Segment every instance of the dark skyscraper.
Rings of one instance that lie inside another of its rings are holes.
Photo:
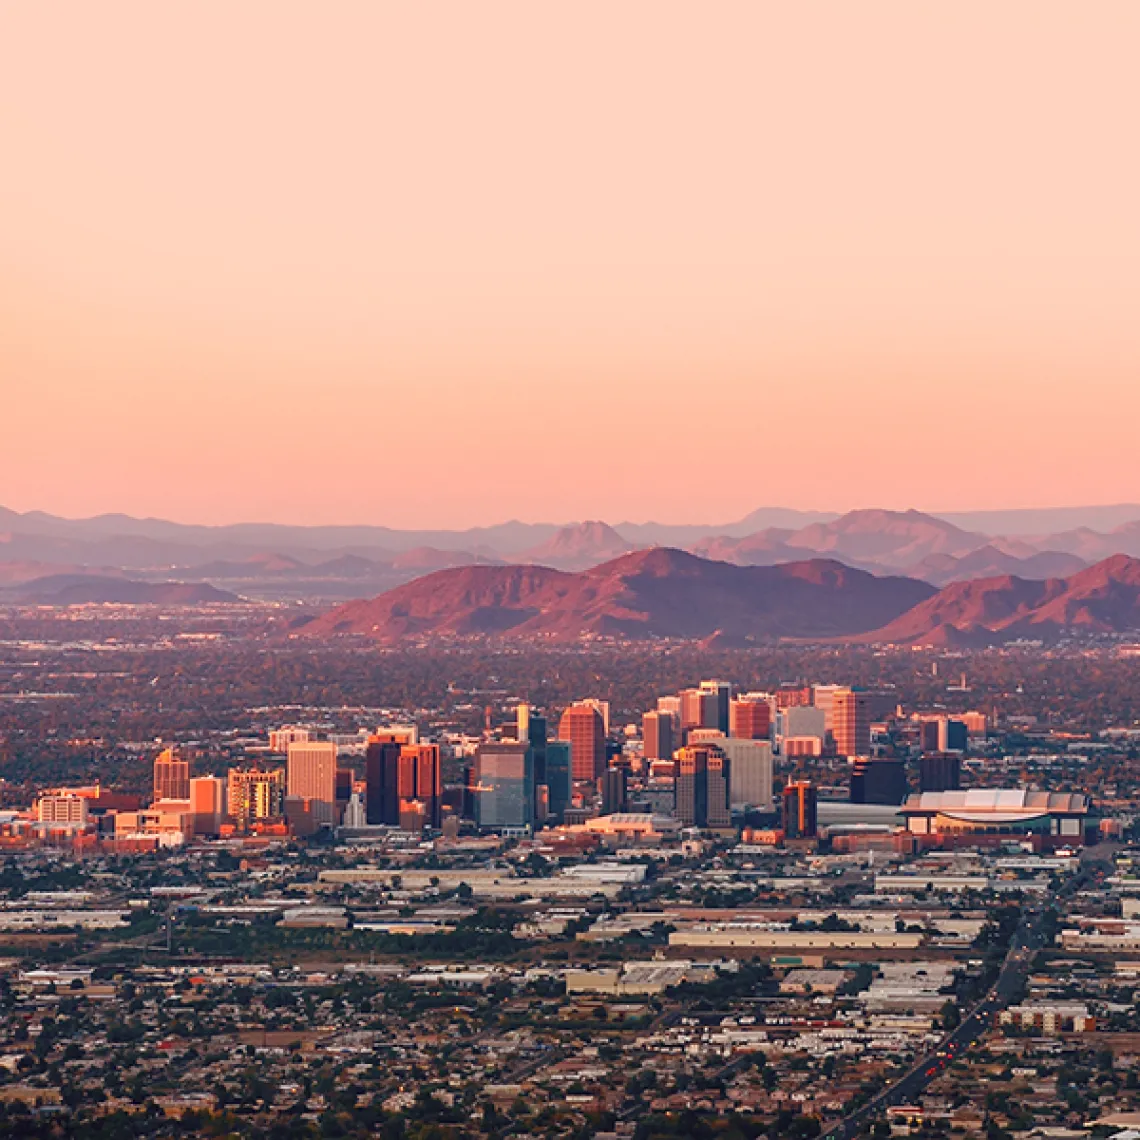
[[[961,756],[955,752],[932,752],[922,756],[919,761],[920,792],[938,792],[959,790],[961,786]]]
[[[548,790],[548,810],[552,819],[559,821],[563,819],[566,808],[570,805],[572,793],[571,744],[565,741],[548,741],[546,748],[546,783]]]
[[[731,820],[729,803],[730,775],[728,757],[715,745],[701,744],[683,747],[677,754],[678,770],[676,780],[676,816],[684,825],[697,827],[727,827]]]
[[[817,794],[814,785],[807,781],[792,781],[785,786],[783,794],[783,815],[784,831],[787,838],[792,839],[815,838],[817,834]]]
[[[366,818],[369,825],[388,824],[397,827],[399,820],[399,785],[398,774],[401,744],[372,737],[367,746],[365,761],[366,793]]]
[[[491,829],[517,831],[530,827],[534,820],[534,802],[533,753],[528,743],[509,741],[493,741],[480,744],[476,754],[478,777],[477,802],[477,820],[480,826]]]
[[[716,707],[715,717],[716,721],[714,727],[724,734],[728,736],[730,724],[730,707],[732,695],[732,685],[728,682],[716,680],[705,680],[700,683],[700,689],[705,692],[709,692],[715,695]]]
[[[901,805],[907,796],[907,780],[905,763],[902,759],[860,757],[852,764],[850,780],[850,799],[853,804]]]
[[[627,799],[627,772],[625,768],[619,767],[609,767],[603,775],[602,782],[603,814],[609,814],[626,811]]]

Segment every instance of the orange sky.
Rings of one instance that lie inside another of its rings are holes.
[[[257,520],[458,526],[516,517],[727,521],[763,504],[832,508],[873,505],[935,509],[1140,501],[1140,158],[1135,143],[1140,5],[1049,3],[588,2],[338,3],[77,1],[3,6],[0,17],[0,505],[81,515],[114,509],[202,522]]]

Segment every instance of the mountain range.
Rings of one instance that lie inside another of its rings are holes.
[[[206,583],[249,598],[331,604],[381,593],[433,570],[472,565],[535,564],[565,571],[582,571],[638,550],[667,546],[740,566],[770,566],[827,558],[873,574],[917,578],[936,586],[1006,575],[1035,580],[1066,577],[1117,553],[1140,558],[1140,505],[1113,507],[936,515],[916,511],[858,510],[839,515],[764,508],[724,526],[607,523],[598,519],[564,526],[515,522],[463,531],[406,531],[367,526],[298,527],[255,524],[209,527],[114,515],[72,521],[39,512],[18,513],[0,508],[0,583],[18,584],[60,574],[166,582]]]
[[[787,640],[978,646],[1025,638],[1053,640],[1070,633],[1125,633],[1140,629],[1140,560],[1118,555],[1066,578],[1035,581],[1007,575],[952,584],[940,590],[926,582],[899,576],[877,576],[832,560],[815,559],[772,566],[736,566],[665,547],[628,554],[577,574],[534,565],[462,567],[439,571],[375,597],[334,608],[295,630],[299,636],[323,638],[358,634],[386,644],[413,638],[485,636],[563,642],[594,636],[628,639],[714,639],[721,644],[751,645]]]

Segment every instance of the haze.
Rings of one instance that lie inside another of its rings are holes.
[[[1140,163],[1134,143],[1140,8],[1130,3],[799,4],[251,3],[7,4],[0,15],[0,376],[3,382],[0,504],[79,516],[113,509],[197,521],[377,522],[395,526],[467,526],[507,518],[732,519],[763,503],[838,509],[866,505],[944,509],[1137,501],[1140,349]]]

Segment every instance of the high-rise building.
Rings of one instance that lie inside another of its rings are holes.
[[[37,818],[39,823],[56,827],[64,827],[70,830],[82,830],[87,827],[89,818],[89,800],[85,797],[73,795],[45,795],[40,798],[37,804]]]
[[[675,783],[676,817],[686,826],[704,827],[707,821],[707,762],[710,745],[687,745],[676,752],[677,774]]]
[[[814,685],[811,689],[811,705],[824,713],[826,730],[833,733],[833,706],[835,694],[846,687],[832,684],[826,685]]]
[[[811,686],[794,687],[788,686],[781,686],[775,693],[775,703],[777,711],[792,707],[813,706],[813,691]]]
[[[729,801],[732,807],[749,807],[762,811],[773,811],[773,757],[771,744],[766,740],[727,738],[719,745],[729,758],[731,777]]]
[[[677,774],[675,784],[676,817],[686,826],[703,827],[726,827],[731,821],[729,798],[731,782],[730,762],[724,751],[712,742],[684,746],[677,754]]]
[[[920,792],[930,792],[956,791],[961,789],[961,755],[957,752],[932,752],[921,755],[919,762]]]
[[[728,828],[731,824],[731,814],[730,799],[732,773],[730,757],[720,748],[714,748],[709,750],[706,764],[706,825],[710,828]]]
[[[674,726],[679,726],[681,722],[682,710],[682,698],[678,695],[667,695],[657,697],[656,711],[669,714],[673,718]]]
[[[907,796],[907,781],[905,761],[894,758],[877,758],[863,756],[853,759],[850,775],[850,802],[857,804],[901,805]]]
[[[848,688],[839,688],[833,693],[831,707],[831,729],[837,755],[849,758],[867,756],[870,752],[870,697],[865,691]]]
[[[245,830],[255,821],[278,819],[283,816],[286,785],[284,769],[260,770],[245,770],[231,769],[227,778],[227,813],[240,830]]]
[[[628,773],[624,767],[610,767],[603,773],[602,782],[602,808],[604,815],[626,811],[627,799]]]
[[[730,736],[740,739],[765,740],[769,739],[771,731],[771,709],[767,700],[741,698],[732,701],[730,707]]]
[[[191,778],[189,796],[191,811],[193,815],[195,833],[201,835],[215,836],[219,833],[223,817],[226,813],[225,801],[226,781],[221,777],[213,776]]]
[[[941,717],[938,722],[938,739],[937,750],[941,752],[966,752],[968,739],[968,730],[965,722],[947,717]]]
[[[566,809],[571,803],[573,784],[571,743],[564,741],[548,741],[546,747],[546,769],[547,809],[550,818],[559,822],[563,819]]]
[[[288,751],[287,776],[287,797],[310,802],[309,810],[316,827],[337,823],[336,793],[337,746],[330,742],[311,742],[290,744]]]
[[[403,746],[401,750],[400,772],[402,781],[399,789],[401,802],[414,800],[422,804],[423,826],[439,828],[441,821],[442,799],[442,782],[439,745],[432,743],[420,743]],[[410,785],[403,782],[406,770],[413,780]],[[410,767],[405,764],[409,759]]]
[[[272,753],[287,754],[289,746],[296,743],[307,743],[311,737],[310,730],[295,726],[289,726],[274,730],[269,733],[269,748]]]
[[[375,826],[385,824],[397,827],[399,814],[399,762],[402,744],[375,735],[370,738],[365,750],[365,808],[367,824]]]
[[[817,790],[810,781],[791,781],[785,787],[783,793],[783,815],[784,831],[787,838],[794,839],[816,838],[817,832]]]
[[[548,729],[546,717],[533,711],[526,703],[518,705],[516,739],[522,742],[528,742],[532,748],[536,794],[536,803],[535,816],[536,822],[543,822],[549,814],[549,792],[542,790],[547,787],[547,735]]]
[[[680,691],[681,707],[681,731],[687,742],[689,730],[702,728],[719,729],[719,695],[717,691],[698,688],[691,688]]]
[[[671,758],[674,750],[673,727],[674,722],[671,714],[658,711],[649,711],[644,714],[642,720],[643,754],[646,761]]]
[[[571,744],[572,773],[575,781],[595,781],[605,768],[605,735],[603,718],[596,708],[583,702],[578,702],[565,710],[560,720],[558,734],[560,739]]]
[[[532,826],[535,800],[533,773],[533,754],[529,744],[515,741],[487,741],[479,745],[476,754],[477,783],[476,794],[476,817],[480,827],[493,830],[521,831]]]
[[[154,797],[155,801],[168,800],[188,801],[190,797],[190,769],[189,762],[178,758],[173,750],[169,748],[161,752],[155,760],[153,769],[154,783]]]
[[[610,730],[610,702],[595,698],[585,698],[577,703],[593,708],[602,717],[603,731],[604,735],[608,737]]]
[[[728,735],[730,726],[730,708],[732,696],[732,686],[729,682],[717,680],[702,680],[699,685],[701,691],[714,694],[716,701],[716,717],[715,726],[723,733]]]

